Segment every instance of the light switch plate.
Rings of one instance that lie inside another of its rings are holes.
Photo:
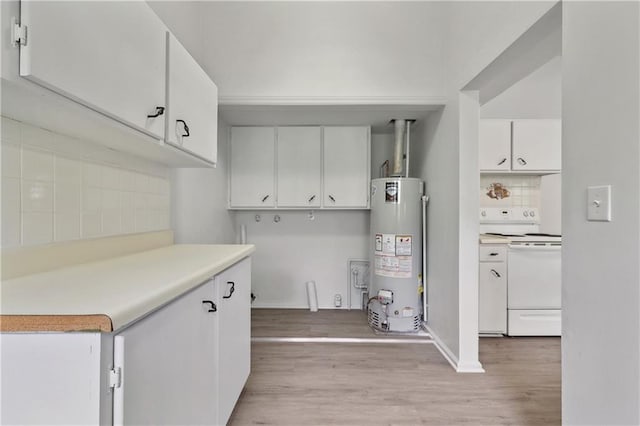
[[[610,184],[605,186],[591,186],[587,188],[587,219],[590,221],[611,221],[611,188]]]

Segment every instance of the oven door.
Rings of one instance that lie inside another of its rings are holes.
[[[561,309],[561,245],[526,245],[510,244],[508,255],[508,309]]]

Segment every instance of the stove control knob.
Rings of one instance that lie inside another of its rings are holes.
[[[526,211],[523,212],[524,217],[528,217],[529,215],[530,214]]]
[[[534,217],[535,216],[535,212],[533,211],[531,211],[530,214],[531,217]]]
[[[487,214],[486,211],[482,210],[484,211],[481,211],[481,216],[486,217]]]

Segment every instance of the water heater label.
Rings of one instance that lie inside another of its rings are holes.
[[[412,256],[412,235],[396,235],[395,242],[395,252],[396,256]]]
[[[385,256],[396,256],[396,234],[376,234],[376,251]]]
[[[412,278],[412,256],[387,256],[379,254],[376,254],[374,260],[374,271],[376,275],[394,278]]]

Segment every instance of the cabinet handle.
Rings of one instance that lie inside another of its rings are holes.
[[[336,202],[335,198],[331,195],[328,196],[331,201],[335,203]]]
[[[228,281],[227,284],[232,286],[229,288],[229,294],[224,296],[223,295],[223,299],[230,299],[235,290],[235,283],[231,281]]]
[[[154,118],[159,117],[159,116],[164,114],[165,108],[166,107],[158,106],[157,106],[154,114],[147,115],[147,118]]]
[[[312,195],[314,196],[311,196],[308,200],[309,204],[310,203],[316,198],[316,195]]]
[[[190,136],[190,132],[189,128],[187,124],[184,120],[178,119],[177,118],[176,123],[182,123],[185,134],[182,134],[179,136],[184,137],[188,137]]]
[[[207,304],[209,304],[210,305],[208,311],[209,312],[217,312],[217,308],[216,304],[212,301],[208,300],[203,300],[202,303],[206,305]]]
[[[269,197],[269,195],[267,195],[263,197],[262,200],[263,204]]]
[[[493,252],[488,255],[492,256],[496,256],[500,254],[497,252]]]
[[[497,165],[501,165],[505,163],[507,160],[507,158],[503,158]]]
[[[497,278],[500,278],[501,276],[502,275],[498,273],[495,269],[491,269],[492,274]]]
[[[517,160],[520,165],[525,165],[527,164],[526,160],[525,160],[521,157],[520,156]]]

